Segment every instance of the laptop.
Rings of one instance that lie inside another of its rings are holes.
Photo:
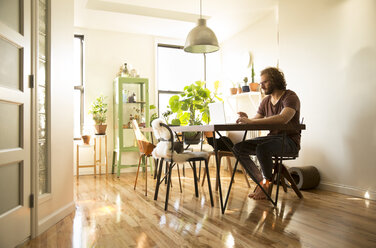
[[[210,119],[210,124],[224,124],[228,123],[226,118],[226,114],[224,106],[224,102],[219,102],[215,103],[211,103],[208,105],[209,109]],[[220,132],[222,136],[227,136],[234,144],[238,143],[242,141],[244,135],[244,131],[222,131]]]

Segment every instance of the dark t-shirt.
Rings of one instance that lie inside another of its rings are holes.
[[[294,109],[296,112],[292,119],[286,124],[291,125],[298,125],[300,117],[300,101],[296,93],[290,90],[286,90],[285,92],[279,100],[275,105],[272,104],[270,95],[264,98],[260,105],[257,113],[265,117],[268,117],[280,114],[284,107],[288,107]],[[300,131],[288,131],[287,134],[297,145],[300,149],[300,137],[301,139]],[[277,135],[282,133],[282,131],[275,130],[271,130],[268,135]]]

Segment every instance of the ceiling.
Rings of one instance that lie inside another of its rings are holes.
[[[75,7],[74,20],[75,27],[133,33],[142,34],[179,39],[184,39],[188,33],[196,24],[196,22],[200,15],[200,0],[74,0]],[[278,0],[202,0],[202,14],[204,18],[208,20],[207,24],[216,34],[220,43],[237,33],[245,29],[253,23],[272,11],[275,11],[278,4]]]

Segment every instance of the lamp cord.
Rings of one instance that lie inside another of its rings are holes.
[[[202,19],[202,0],[200,0],[200,19]]]

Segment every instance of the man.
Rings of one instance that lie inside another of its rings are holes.
[[[288,124],[295,125],[299,124],[300,112],[300,102],[298,97],[295,92],[286,89],[286,83],[283,72],[278,69],[273,67],[265,68],[261,73],[261,87],[267,96],[262,100],[256,115],[250,120],[245,112],[239,112],[239,117],[236,123],[269,124]],[[272,179],[273,155],[277,155],[288,154],[294,154],[298,152],[300,148],[300,131],[294,131],[288,132],[282,149],[283,136],[281,131],[273,130],[267,136],[255,138],[238,143],[234,146],[235,153],[239,156],[239,160],[248,173],[256,179],[267,192]],[[257,188],[255,192],[248,196],[256,200],[262,199],[266,199],[266,196],[260,188]],[[250,158],[250,154],[256,155],[261,166],[262,174],[254,163]]]

